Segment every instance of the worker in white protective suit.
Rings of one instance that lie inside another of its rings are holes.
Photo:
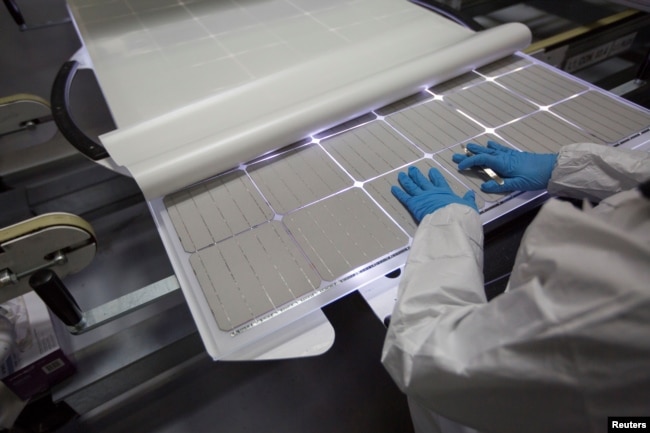
[[[506,292],[487,303],[483,283],[483,232],[472,191],[461,198],[455,195],[435,168],[426,179],[414,166],[398,177],[401,187],[393,186],[393,192],[419,223],[402,279],[383,350],[382,363],[409,399],[416,432],[436,432],[456,422],[483,432],[607,432],[607,416],[650,416],[650,202],[647,182],[650,177],[650,157],[646,152],[621,150],[589,143],[567,145],[557,154],[522,153],[490,141],[487,148],[473,144],[467,146],[474,156],[454,155],[461,170],[477,166],[491,168],[506,180],[503,186],[491,180],[481,186],[487,192],[547,189],[551,195],[587,199],[599,203],[595,208],[585,201],[582,209],[553,197],[544,204],[522,240]]]

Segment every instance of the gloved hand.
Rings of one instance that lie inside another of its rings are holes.
[[[441,173],[436,168],[431,168],[428,174],[430,180],[426,179],[418,168],[411,166],[408,170],[408,175],[402,172],[398,173],[398,180],[403,190],[396,186],[391,187],[392,194],[404,205],[419,224],[424,217],[440,208],[452,203],[457,203],[469,206],[478,211],[475,201],[475,195],[474,191],[468,191],[462,198],[456,195],[451,189]]]
[[[468,169],[475,166],[492,168],[505,181],[501,186],[495,180],[489,180],[481,185],[482,190],[489,193],[500,193],[514,191],[529,191],[545,189],[547,186],[557,159],[557,154],[539,154],[527,152],[521,152],[501,145],[493,141],[488,141],[487,148],[471,143],[467,144],[467,149],[475,155],[469,156],[458,154],[453,154],[453,161],[457,163],[460,170]]]

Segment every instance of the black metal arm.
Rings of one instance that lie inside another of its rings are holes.
[[[72,60],[65,63],[59,71],[52,86],[51,97],[52,115],[57,126],[63,135],[76,149],[89,158],[93,160],[99,160],[109,157],[108,152],[100,145],[86,135],[76,124],[70,112],[69,105],[69,98],[71,86],[79,65],[77,61]]]

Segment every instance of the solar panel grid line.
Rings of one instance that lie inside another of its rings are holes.
[[[300,247],[310,262],[315,266],[316,270],[322,279],[326,281],[331,281],[331,275],[335,274],[331,267],[331,266],[319,252],[318,247],[304,231],[302,227],[298,224],[292,227],[292,223],[296,217],[292,215],[288,215],[283,219],[283,223],[292,235],[294,240]],[[321,225],[321,221],[316,219],[311,213],[311,210],[304,210],[311,219],[321,233],[325,233],[325,231]],[[334,246],[332,241],[329,242]]]
[[[237,292],[232,290],[228,290],[228,281],[232,285],[236,284],[235,276],[229,267],[229,264],[218,249],[206,249],[199,253],[191,255],[189,259],[192,269],[200,284],[202,293],[209,306],[210,311],[218,325],[221,329],[233,327],[238,322],[245,321],[247,317],[240,317],[241,309],[238,307],[241,302],[241,295]],[[213,279],[213,275],[219,276],[218,284]],[[210,263],[210,267],[206,266],[206,262]],[[211,272],[207,272],[209,268]]]
[[[178,233],[185,251],[192,252],[206,247],[211,244],[267,221],[273,217],[272,210],[265,204],[263,196],[255,189],[252,183],[242,171],[236,171],[172,195],[165,198],[165,203],[171,209],[170,216],[174,224],[182,228]],[[197,220],[196,215],[201,215],[201,221]]]
[[[435,153],[442,150],[448,146],[456,143],[469,135],[481,133],[483,129],[477,123],[473,122],[442,102],[436,101],[430,101],[408,110],[401,111],[386,118],[386,122],[401,134],[425,152]]]
[[[322,198],[352,185],[352,180],[348,178],[345,173],[337,169],[330,157],[317,146],[313,146],[309,148],[310,153],[318,152],[320,158],[313,160],[305,156],[306,152],[300,151],[297,154],[301,161],[291,165],[296,173],[296,183],[302,185],[307,188],[311,197]],[[328,168],[327,174],[322,172],[323,166]],[[334,181],[329,179],[335,179]]]
[[[495,82],[540,106],[548,106],[562,100],[587,90],[588,87],[566,78],[561,75],[553,73],[543,67],[537,65],[533,65],[527,68],[526,79],[522,78],[521,74],[510,74],[497,78]]]
[[[321,141],[321,145],[356,181],[364,181],[377,176],[396,165],[402,165],[411,160],[421,157],[418,149],[382,121],[376,121],[365,125],[361,128],[357,128]]]
[[[323,149],[316,143],[312,143],[294,152],[287,152],[293,155],[283,154],[279,160],[274,159],[271,165],[268,160],[260,164],[249,165],[246,169],[254,184],[263,196],[267,198],[269,206],[276,211],[275,219],[281,219],[284,215],[343,191],[353,186],[352,176],[348,173]],[[307,154],[319,154],[319,160],[310,162],[309,167],[294,163],[290,167],[300,166],[299,170],[291,170],[289,166],[281,167],[282,158],[291,159],[306,158]],[[287,202],[287,198],[294,198],[294,206]],[[279,184],[273,180],[282,177],[283,183]],[[269,167],[280,170],[269,172]],[[324,161],[324,164],[317,164],[318,161]]]
[[[317,289],[320,284],[320,278],[314,273],[308,275],[309,264],[301,255],[296,253],[297,248],[289,239],[285,230],[277,228],[280,222],[271,222],[262,226],[261,230],[251,231],[194,254],[190,258],[197,277],[206,288],[204,293],[213,310],[217,304],[234,310],[226,324],[218,311],[212,311],[222,330],[231,330],[276,310],[281,306]],[[220,286],[215,285],[212,276],[220,276]],[[222,279],[222,275],[230,275],[230,279]],[[216,300],[215,293],[219,295]]]
[[[270,220],[273,216],[273,211],[269,206],[264,196],[248,173],[245,173],[245,177],[246,181],[242,180],[242,185],[246,193],[246,196],[250,198],[255,202],[253,207],[249,202],[249,207],[258,212],[258,218],[253,218],[252,222],[249,222],[249,226],[252,227],[264,221]],[[249,210],[246,220],[248,222],[250,217]],[[216,206],[217,200],[213,197]]]
[[[408,231],[409,221],[414,221],[410,216],[404,207],[400,203],[401,209],[391,205],[395,199],[390,191],[391,184],[383,184],[382,179],[388,174],[385,174],[365,183],[362,188],[369,198],[386,217],[407,236],[407,244],[409,244],[413,233]],[[379,183],[386,186],[377,189],[374,185]],[[402,219],[400,215],[406,214],[409,219]],[[397,176],[396,171],[393,175]]]
[[[366,190],[361,188],[365,200],[371,203],[369,207],[372,215],[377,217],[359,218],[354,210],[354,209],[349,208],[349,213],[362,229],[368,233],[371,241],[374,242],[377,248],[382,251],[389,251],[396,248],[391,244],[390,240],[383,239],[379,236],[384,233],[386,229],[386,224],[383,219],[379,217],[379,213],[386,217],[385,211],[380,207],[377,204]],[[368,250],[374,250],[375,248],[371,246],[370,248],[362,245],[361,250],[363,255],[368,258],[369,261],[378,258],[376,257],[369,257]]]
[[[597,113],[593,113],[591,109],[587,109],[581,108],[579,111],[574,108],[575,104],[573,103],[576,98],[572,98],[564,103],[551,107],[551,111],[583,128],[592,131],[600,136],[607,142],[612,143],[616,141],[620,134],[616,129],[620,129],[614,125],[614,128],[607,131],[601,131],[601,121],[607,119],[603,119],[602,116]]]
[[[604,142],[578,127],[570,124],[560,117],[553,114],[547,111],[540,111],[517,122],[497,129],[497,133],[503,136],[516,147],[527,151],[543,153],[558,152],[563,145],[584,141],[584,142],[591,141],[604,144]]]
[[[275,163],[267,166],[270,172],[265,175],[263,173],[255,171],[249,174],[253,180],[264,194],[270,205],[276,214],[284,214],[289,210],[300,206],[301,201],[300,196],[293,185],[289,183],[286,177],[281,174],[286,171],[282,169],[282,159]],[[277,194],[282,191],[282,194]],[[292,171],[286,170],[290,173]]]
[[[491,128],[497,127],[535,111],[538,108],[532,104],[527,102],[493,83],[488,82],[451,95],[445,99],[469,117],[484,127]]]
[[[168,211],[168,214],[172,222],[178,237],[183,247],[184,251],[192,251],[196,249],[191,241],[191,236],[189,232],[191,225],[189,222],[182,218],[180,210],[183,196],[188,196],[187,192],[179,192],[173,196],[166,198],[165,205]]]
[[[346,172],[355,180],[361,177],[363,177],[357,172],[349,170],[350,169],[350,165],[361,166],[361,163],[365,163],[365,161],[357,150],[352,146],[348,144],[348,136],[345,132],[327,138],[319,143],[322,149],[330,155],[339,165]],[[348,165],[344,163],[348,161]]]
[[[396,184],[397,173],[406,169],[406,166],[374,179],[364,184],[364,189],[395,224],[407,234],[411,239],[414,235],[418,225],[402,204],[397,201],[390,191],[391,186]],[[413,162],[408,165],[416,165],[423,160]]]
[[[208,228],[206,226],[202,216],[197,208],[192,196],[191,191],[187,191],[187,199],[179,204],[178,209],[183,222],[186,226],[189,237],[185,242],[190,248],[185,251],[194,251],[209,245],[211,238]]]
[[[287,254],[278,256],[274,254],[271,259],[280,263],[285,271],[291,271],[292,288],[300,297],[322,287],[322,279],[318,273],[316,267],[313,266],[305,252],[296,241],[294,234],[290,232],[284,222],[274,221],[271,226],[280,241],[282,246],[282,250],[287,252]],[[297,281],[304,281],[308,283],[304,285],[296,284]]]
[[[607,99],[605,95],[597,90],[592,93],[587,93],[586,96],[593,99],[595,103],[594,107],[602,108],[607,113],[613,112],[612,119],[622,123],[627,120],[626,126],[631,129],[642,127],[647,127],[650,123],[650,116],[647,112],[642,112],[627,106],[623,106],[623,110],[617,111],[611,109],[611,100]]]
[[[284,248],[288,251],[295,247],[294,254],[288,255],[283,255],[276,258],[274,252],[269,249],[269,260],[275,260],[277,269],[282,275],[282,279],[286,288],[292,295],[294,299],[296,299],[319,288],[321,284],[320,278],[313,279],[317,275],[313,269],[311,275],[307,272],[304,264],[309,263],[301,250],[298,249],[296,245],[289,236],[284,225],[278,224],[272,226],[274,233],[281,242]],[[294,284],[296,281],[300,281],[301,278],[309,283],[304,285]],[[295,253],[299,253],[304,260],[302,263],[297,260]],[[283,303],[278,303],[279,308]]]
[[[229,263],[229,266],[235,276],[235,279],[238,283],[236,287],[240,294],[246,309],[250,312],[250,316],[248,320],[252,319],[256,316],[273,308],[264,288],[264,282],[260,277],[259,267],[264,265],[257,259],[256,254],[259,247],[259,243],[254,243],[248,238],[255,237],[254,232],[249,232],[250,236],[236,236],[232,238],[233,242],[219,246],[232,258]]]
[[[356,268],[365,264],[361,258],[367,256],[367,250],[374,251],[373,260],[379,259],[383,255],[406,244],[409,239],[369,197],[361,188],[353,188],[287,216],[284,221],[289,231],[295,233],[298,244],[304,245],[303,249],[316,265],[320,275],[327,281],[333,281]],[[304,231],[304,227],[312,225],[319,230]],[[372,224],[378,232],[369,231],[368,224]],[[369,243],[379,246],[379,251],[375,248],[368,247]]]
[[[362,180],[367,180],[385,172],[395,166],[395,161],[408,162],[413,158],[419,156],[410,146],[406,147],[406,151],[402,153],[397,152],[397,148],[392,146],[390,142],[384,139],[379,132],[385,132],[388,138],[397,140],[404,143],[403,137],[397,135],[395,131],[389,125],[382,121],[376,123],[381,126],[381,130],[369,128],[365,128],[365,130],[360,130],[359,135],[362,135],[365,142],[372,146],[372,143],[382,143],[383,148],[377,149],[373,153],[375,164],[372,164],[373,172],[374,173]],[[386,149],[387,152],[381,151]]]
[[[195,212],[201,216],[201,222],[208,234],[208,236],[201,237],[201,235],[195,236],[192,238],[195,249],[198,250],[203,248],[215,242],[215,231],[217,224],[214,224],[214,217],[215,213],[211,211],[214,203],[210,191],[205,188],[195,189],[190,192],[191,202],[196,210]],[[232,231],[228,220],[222,217],[219,221],[223,221],[230,231]],[[197,241],[201,240],[205,243],[197,246]]]
[[[243,231],[269,220],[272,215],[269,208],[259,203],[264,199],[246,185],[251,181],[239,171],[235,178],[230,177],[231,182],[220,182],[218,189],[210,188],[209,193],[210,201],[204,212],[214,215],[214,208],[218,209],[221,219],[211,219],[209,227],[215,242]],[[220,229],[224,229],[224,233],[219,233]]]
[[[479,68],[474,71],[476,73],[484,77],[493,79],[500,76],[519,71],[533,64],[530,60],[524,57],[512,55]]]
[[[372,176],[380,165],[388,166],[390,164],[380,154],[379,149],[375,152],[371,151],[371,147],[373,147],[377,144],[384,150],[394,154],[392,149],[381,139],[377,139],[377,137],[367,133],[369,128],[376,127],[377,123],[373,123],[373,126],[361,129],[353,129],[350,133],[339,136],[348,152],[340,155],[346,160],[353,155],[356,163],[348,166],[355,180],[363,181]],[[329,148],[327,140],[323,145],[325,149]]]
[[[317,215],[313,215],[315,219],[314,220],[321,232],[319,233],[305,233],[304,241],[312,238],[318,241],[326,240],[325,245],[331,246],[331,248],[324,248],[324,244],[315,244],[317,246],[309,251],[316,255],[321,263],[327,264],[326,268],[329,273],[323,273],[324,269],[318,269],[323,279],[329,282],[333,282],[344,270],[352,268],[352,263],[349,256],[357,249],[349,233],[345,232],[341,239],[335,238],[335,236],[341,228],[340,222],[336,220],[331,210],[327,205],[327,202],[323,202]],[[333,196],[332,200],[339,200],[338,196]],[[334,239],[338,241],[334,243]]]
[[[272,254],[269,248],[269,239],[263,239],[266,233],[263,231],[256,231],[255,239],[260,247],[256,250],[262,253],[260,258],[256,260],[257,265],[256,268],[257,277],[261,288],[271,303],[272,309],[276,309],[280,306],[287,303],[296,297],[293,293],[285,277],[282,269],[272,259]],[[262,312],[255,315],[264,314]]]
[[[337,206],[329,207],[329,201],[323,201],[320,207],[320,211],[317,217],[321,227],[323,227],[322,234],[333,247],[329,252],[334,254],[334,260],[331,255],[328,260],[339,265],[338,269],[334,270],[332,274],[327,277],[327,281],[334,281],[336,277],[344,273],[343,269],[349,269],[353,268],[353,256],[359,250],[359,246],[349,230],[350,226],[342,224],[341,220],[348,216],[345,208],[342,209]],[[343,200],[339,195],[332,197],[332,200],[339,202]],[[334,242],[335,236],[341,234],[340,239],[336,238],[338,242]]]
[[[209,196],[210,200],[201,211],[211,215],[208,226],[214,242],[227,238],[238,232],[243,230],[250,225],[240,225],[242,220],[234,216],[242,212],[234,212],[239,206],[233,206],[236,199],[230,192],[231,189],[227,187],[227,183],[217,180],[209,187]],[[233,225],[238,225],[237,229]]]
[[[595,90],[590,91],[551,107],[551,111],[592,132],[609,143],[615,143],[626,136],[632,131],[637,131],[646,128],[650,122],[650,117],[647,113],[621,104]]]

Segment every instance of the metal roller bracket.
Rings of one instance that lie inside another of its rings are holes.
[[[79,63],[75,60],[70,60],[63,65],[59,71],[52,86],[51,99],[52,113],[55,122],[64,137],[78,150],[93,161],[96,161],[110,157],[108,152],[100,145],[86,135],[76,124],[71,114],[69,106],[70,90],[74,78],[79,67]]]

